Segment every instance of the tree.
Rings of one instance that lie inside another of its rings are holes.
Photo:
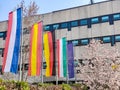
[[[25,2],[26,1],[22,0],[18,6],[16,7],[22,7],[23,9],[23,16],[26,17],[32,16],[36,14],[37,14],[37,13],[39,9],[38,5],[34,2],[36,1],[31,1],[29,5],[27,6],[25,6]]]
[[[86,82],[86,84],[90,86],[91,90],[105,90],[103,89],[110,90],[120,90],[120,77],[119,79],[120,75],[120,53],[119,53],[117,48],[115,47],[117,46],[115,46],[108,48],[104,46],[101,42],[102,41],[92,39],[90,42],[90,44],[86,46],[87,52],[87,57],[86,55],[82,55],[87,59],[88,63],[87,64],[86,62],[84,66],[81,65],[81,72],[85,78],[84,78]]]

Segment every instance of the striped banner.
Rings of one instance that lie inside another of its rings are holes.
[[[42,61],[41,63],[42,59],[42,22],[38,22],[40,23],[35,23],[32,27],[30,38],[30,51],[29,66],[28,75],[31,76],[39,76],[40,75],[41,65]]]
[[[66,55],[67,51],[66,53],[66,46],[67,48],[66,44],[67,46],[66,42],[66,38],[62,38],[62,39],[57,40],[57,52],[58,66],[58,76],[61,77],[66,77],[67,75],[67,53]]]
[[[20,41],[21,33],[22,21],[21,12],[22,14],[21,10],[22,12],[21,8],[17,9],[16,11],[12,12],[9,13],[8,28],[6,40],[5,44],[5,48],[4,52],[3,61],[2,72],[8,72],[17,73],[18,69],[19,51],[20,53]]]
[[[46,62],[47,67],[46,68],[46,74],[45,72],[46,77],[52,76],[53,70],[53,60],[54,62],[53,53],[53,44],[52,33],[50,32],[45,32],[44,35],[44,54]]]
[[[74,44],[70,43],[68,44],[67,45],[67,52],[68,66],[68,72],[69,78],[74,78],[74,58],[73,49],[73,45]]]

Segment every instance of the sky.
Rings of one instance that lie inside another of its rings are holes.
[[[47,13],[54,11],[60,10],[62,9],[73,8],[71,7],[81,6],[87,4],[91,3],[90,2],[90,0],[25,0],[26,7],[31,1],[35,1],[39,8],[38,14],[42,14]],[[0,21],[8,20],[8,15],[10,11],[14,10],[17,5],[22,1],[20,0],[1,0],[0,5],[0,12],[1,10],[0,17]],[[106,1],[108,0],[94,0],[94,2]]]

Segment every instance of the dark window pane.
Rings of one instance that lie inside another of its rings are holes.
[[[74,46],[78,45],[78,40],[74,41],[72,41],[72,42]]]
[[[81,40],[81,45],[87,45],[88,43],[88,39],[85,39]]]
[[[109,16],[104,16],[100,19],[102,19],[102,22],[108,22],[109,20]]]
[[[53,24],[53,29],[55,30],[59,28],[59,24],[55,24],[54,26]]]
[[[80,25],[87,25],[87,20],[86,19],[84,20],[80,20]]]
[[[66,23],[61,23],[61,30],[63,28],[67,28],[67,23],[65,22]]]
[[[5,38],[6,36],[6,31],[2,32],[0,32],[0,38]]]
[[[110,37],[103,37],[103,43],[109,43],[110,41]]]
[[[120,41],[120,36],[115,36],[115,41]]]
[[[45,31],[50,30],[50,26],[44,26],[44,29]]]
[[[120,14],[116,14],[114,15],[113,16],[114,21],[115,20],[119,20],[120,18]]]
[[[99,22],[99,18],[92,18],[91,21],[92,24],[98,23]]]
[[[72,27],[78,26],[78,21],[72,21],[71,24]]]

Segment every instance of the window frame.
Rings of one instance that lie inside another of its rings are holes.
[[[101,21],[101,23],[108,22],[109,22],[109,15],[104,15],[106,16],[101,16]],[[106,17],[108,17],[108,19],[107,21]],[[106,18],[105,19],[102,19],[102,18]]]
[[[120,42],[120,40],[117,40],[116,37],[119,36],[120,38],[120,35],[115,35],[115,42]]]
[[[78,20],[74,20],[76,21],[71,21],[70,23],[71,27],[75,27],[79,26]],[[77,22],[76,23],[76,24],[73,23]]]
[[[103,43],[111,43],[111,36],[103,36],[102,39]],[[105,40],[104,42],[104,38],[109,38],[109,41],[107,41]]]
[[[60,29],[65,29],[65,28],[68,28],[68,22],[62,22],[62,23],[60,23]],[[65,24],[66,24],[66,25]],[[65,25],[65,26],[64,26]]]
[[[95,17],[91,18],[91,24],[96,24],[100,22],[99,17]],[[98,20],[96,21],[92,21],[92,20],[96,19]]]
[[[120,20],[120,13],[116,13],[118,14],[113,14],[113,19],[115,21]],[[115,15],[119,15],[119,18],[117,17],[118,18],[114,17]]]
[[[84,38],[86,39],[80,39],[80,45],[88,45],[89,43],[89,38]],[[82,43],[82,40],[87,40],[88,43]]]
[[[79,19],[80,26],[84,26],[88,25],[88,19],[81,19],[80,21]],[[82,21],[86,21],[86,23],[82,24]]]

